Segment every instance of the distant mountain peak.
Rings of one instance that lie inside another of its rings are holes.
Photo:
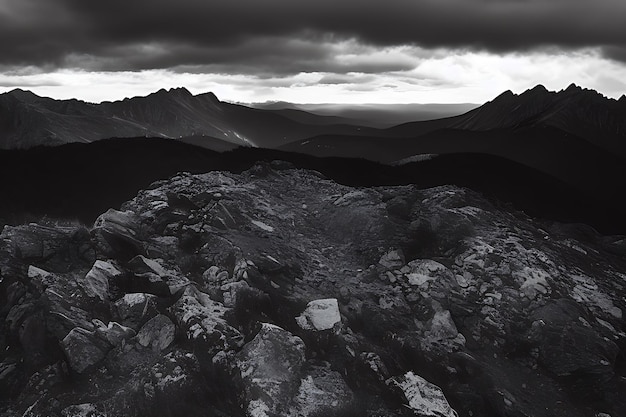
[[[539,84],[534,87],[525,91],[517,97],[524,98],[529,98],[533,99],[537,97],[543,97],[553,93],[555,92],[550,92],[544,85],[540,84]]]
[[[579,86],[574,83],[571,83],[567,88],[565,91],[582,91],[583,89],[583,88]]]
[[[513,97],[517,95],[510,90],[506,90],[497,97],[496,98]]]
[[[160,100],[167,100],[167,101],[193,98],[194,96],[190,91],[183,87],[178,87],[176,88],[172,88],[168,89],[162,88],[157,91],[153,93],[148,95],[147,97],[152,98],[156,98]]]
[[[545,86],[541,84],[537,84],[536,86],[529,90],[529,91],[540,92],[548,92],[548,90]]]
[[[209,92],[200,94],[199,95],[195,97],[201,98],[205,98],[212,102],[216,103],[220,103],[221,102],[217,96],[212,92]]]
[[[42,98],[29,90],[25,90],[18,88],[17,88],[5,93],[6,94],[20,101],[26,102],[30,102]]]
[[[477,131],[485,131],[499,129],[523,129],[535,127],[550,127],[575,135],[609,151],[622,155],[626,155],[623,139],[626,135],[626,123],[623,116],[626,103],[626,95],[618,100],[609,98],[594,90],[581,87],[573,83],[565,89],[558,91],[549,91],[541,84],[525,91],[519,95],[505,92],[492,101],[481,106],[455,122],[453,128]]]
[[[174,94],[186,96],[193,96],[193,95],[189,90],[184,87],[179,87],[175,88],[171,88],[168,92],[171,94]]]

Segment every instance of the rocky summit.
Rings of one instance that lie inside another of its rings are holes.
[[[108,210],[90,227],[45,218],[36,223],[4,226],[0,238],[0,416],[65,416],[438,416],[518,416],[617,417],[626,415],[626,239],[599,235],[590,227],[535,220],[466,189],[448,185],[424,190],[413,186],[353,188],[335,183],[317,172],[297,169],[285,162],[260,163],[240,174],[217,172],[193,175],[182,173],[154,184],[120,207]]]

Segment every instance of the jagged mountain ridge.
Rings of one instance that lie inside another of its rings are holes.
[[[217,139],[236,146],[254,146],[272,148],[287,145],[293,147],[302,142],[315,144],[317,137],[332,135],[341,147],[341,137],[394,138],[414,138],[444,129],[486,132],[552,127],[584,139],[610,152],[626,157],[626,95],[617,100],[607,98],[592,90],[584,89],[572,84],[565,90],[552,92],[539,85],[518,95],[508,91],[481,106],[462,115],[434,120],[406,123],[386,129],[379,129],[357,125],[358,121],[334,116],[324,116],[303,111],[265,110],[222,102],[211,93],[193,95],[184,88],[162,90],[144,97],[136,97],[120,101],[91,104],[76,100],[56,100],[40,97],[30,92],[19,89],[0,95],[0,148],[27,148],[41,144],[54,145],[71,142],[86,142],[113,137],[164,137],[182,139],[195,136],[195,143],[214,149],[213,141]],[[204,144],[201,137],[208,137]]]
[[[582,136],[587,136],[579,132],[582,125],[611,134],[626,135],[626,124],[623,115],[626,110],[626,95],[618,100],[610,99],[593,90],[582,88],[572,83],[567,89],[557,92],[547,90],[542,84],[517,95],[508,90],[478,109],[469,112],[449,127],[472,130],[487,130],[501,128],[515,128],[540,124],[551,126]]]
[[[324,157],[335,156],[364,158],[385,163],[390,163],[423,154],[485,153],[529,166],[598,196],[613,194],[623,187],[626,168],[626,95],[619,100],[609,99],[594,91],[572,85],[565,90],[558,92],[550,92],[540,85],[519,95],[507,92],[478,108],[460,116],[429,121],[408,123],[377,132],[375,136],[359,135],[323,135],[283,145],[278,149]]]
[[[270,110],[263,110],[222,102],[212,92],[194,96],[183,87],[167,91],[163,89],[144,97],[136,97],[118,101],[94,104],[76,100],[57,100],[40,97],[28,91],[16,90],[0,95],[0,149],[27,148],[39,145],[56,145],[75,142],[88,142],[115,137],[158,137],[182,139],[189,137],[208,137],[205,146],[213,148],[211,141],[216,139],[239,146],[273,147],[279,144],[325,133],[350,134],[367,128],[336,123],[325,116],[306,115],[310,123],[299,122]]]
[[[386,136],[401,137],[414,137],[443,128],[471,131],[513,130],[552,127],[584,139],[611,152],[626,157],[626,96],[622,96],[619,100],[610,99],[593,90],[582,88],[572,83],[567,89],[557,92],[549,91],[541,84],[518,95],[507,91],[481,106],[462,115],[428,123],[420,122],[404,124],[388,129]]]

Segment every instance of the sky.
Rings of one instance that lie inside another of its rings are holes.
[[[482,103],[507,90],[519,93],[540,83],[556,92],[574,83],[617,99],[626,92],[626,0],[179,0],[0,0],[0,93],[17,88],[28,89],[40,95],[62,99],[73,98],[96,102],[148,94],[162,88],[185,87],[195,94],[212,91],[222,100],[247,103],[271,101],[302,103]]]

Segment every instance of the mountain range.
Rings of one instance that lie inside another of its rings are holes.
[[[388,184],[410,181],[431,185],[454,183],[492,192],[507,201],[531,201],[523,209],[547,204],[547,209],[538,210],[538,214],[561,212],[569,221],[578,218],[593,224],[618,224],[617,216],[598,214],[606,212],[616,213],[623,202],[620,190],[626,189],[626,97],[615,100],[572,84],[565,90],[553,93],[540,85],[519,95],[508,91],[483,105],[458,116],[406,123],[386,128],[359,125],[356,118],[316,114],[295,108],[255,108],[223,102],[211,93],[193,95],[184,88],[161,90],[148,96],[95,104],[74,100],[53,100],[19,89],[0,95],[0,142],[3,177],[31,178],[27,184],[4,183],[1,188],[12,197],[12,204],[33,199],[17,198],[26,189],[41,189],[41,167],[50,166],[46,174],[50,182],[64,185],[72,182],[77,168],[81,170],[85,184],[91,179],[104,186],[111,173],[106,161],[119,160],[132,167],[124,170],[127,179],[118,178],[136,188],[180,170],[244,169],[257,159],[278,158],[303,161],[298,155],[309,155],[307,167],[321,171],[330,170],[354,183],[361,176],[367,184],[380,183],[371,173],[388,172],[390,168],[374,169],[370,172],[360,172],[353,160],[362,159],[387,165],[406,165],[389,176]],[[592,216],[568,216],[580,208],[564,206],[566,199],[545,197],[573,195],[578,205],[588,204],[597,208]],[[88,166],[77,167],[78,160],[103,160],[103,178],[90,177]],[[112,138],[128,138],[95,148],[75,147],[52,150],[55,146],[72,143],[107,142]],[[341,164],[357,171],[339,174]],[[247,151],[231,155],[222,154],[237,148]],[[41,145],[46,146],[38,151],[21,152]],[[133,178],[144,178],[148,183],[134,183]],[[199,148],[218,153],[202,154]],[[146,162],[146,154],[158,159]],[[156,138],[175,140],[157,143]],[[342,158],[330,163],[326,158]],[[170,167],[167,172],[155,166]],[[527,192],[518,192],[523,185]]]
[[[157,137],[190,140],[195,137],[195,144],[210,148],[217,146],[213,138],[236,146],[247,146],[267,148],[286,147],[311,152],[314,147],[328,148],[326,136],[332,135],[336,152],[342,152],[340,136],[381,138],[413,138],[447,129],[477,132],[512,130],[517,132],[539,128],[553,128],[581,138],[603,149],[626,156],[626,95],[617,100],[607,98],[593,90],[584,89],[573,84],[560,92],[550,92],[540,85],[519,95],[507,91],[483,105],[458,116],[406,123],[383,129],[369,127],[375,120],[362,120],[377,116],[369,112],[362,118],[337,116],[305,111],[293,106],[269,106],[257,108],[223,102],[211,93],[192,95],[186,88],[162,89],[148,96],[94,104],[76,100],[56,100],[37,96],[32,92],[18,89],[0,95],[0,149],[22,149],[40,145],[54,145],[77,142],[87,142],[114,137]],[[459,105],[458,110],[468,107]],[[424,117],[416,113],[415,118]]]
[[[222,102],[212,93],[193,95],[183,87],[167,91],[163,89],[144,97],[137,97],[119,101],[94,104],[76,100],[56,100],[40,97],[31,92],[19,89],[0,95],[0,149],[24,149],[39,145],[58,145],[66,143],[88,142],[115,137],[149,137],[174,138],[217,150],[229,149],[238,146],[271,147],[321,134],[356,134],[362,127],[339,124],[334,118],[299,112],[305,121],[287,117],[281,112],[258,109]]]

